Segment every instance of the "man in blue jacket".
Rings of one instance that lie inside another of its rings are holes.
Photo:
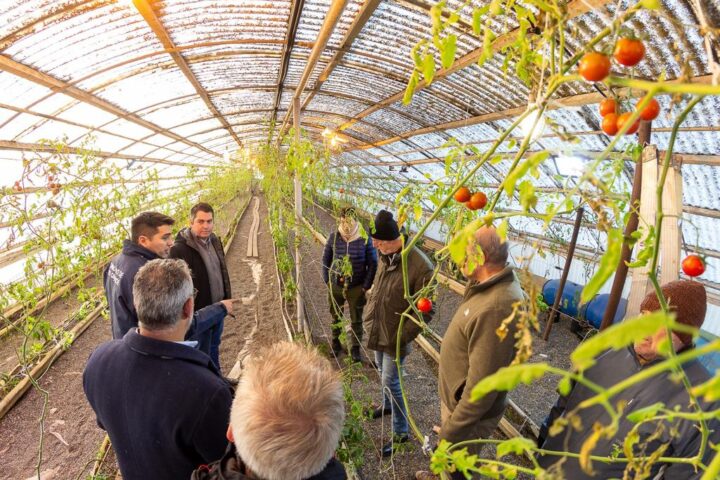
[[[340,342],[341,326],[341,318],[345,303],[347,302],[350,314],[352,333],[349,337],[350,352],[353,362],[361,362],[360,349],[363,332],[362,322],[363,308],[366,302],[365,294],[372,286],[377,268],[377,255],[370,238],[361,234],[361,228],[353,208],[346,208],[341,211],[338,229],[328,237],[323,254],[323,281],[329,285],[329,297],[330,311],[333,319],[332,332],[333,336],[332,345],[333,352],[337,355],[343,350]]]
[[[88,400],[96,415],[99,426],[107,431],[115,451],[122,476],[126,480],[172,480],[189,478],[193,470],[222,456],[227,446],[226,436],[233,393],[208,355],[192,347],[195,342],[183,340],[192,320],[194,299],[192,279],[186,263],[181,260],[155,259],[148,262],[138,271],[133,285],[134,303],[139,321],[138,328],[133,328],[121,339],[102,344],[91,354],[83,375],[83,387]]]
[[[138,270],[149,261],[162,258],[167,258],[173,245],[172,226],[175,222],[173,218],[158,212],[142,212],[133,219],[131,225],[131,239],[124,241],[122,252],[111,261],[104,273],[104,288],[110,311],[113,339],[120,339],[130,330],[138,326],[138,317],[135,309],[133,295],[133,283]],[[232,308],[232,302],[227,299],[204,308],[195,314],[187,338],[198,337],[221,321]],[[209,344],[205,352],[209,354]]]

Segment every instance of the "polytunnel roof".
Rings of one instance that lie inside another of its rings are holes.
[[[37,149],[42,139],[65,137],[70,147],[81,147],[91,134],[101,156],[134,166],[129,176],[140,178],[145,167],[158,167],[160,178],[179,178],[190,166],[205,167],[223,163],[225,153],[242,147],[250,149],[271,138],[270,125],[276,123],[275,135],[289,123],[293,96],[300,98],[303,126],[318,142],[325,127],[338,132],[347,142],[333,160],[337,165],[356,166],[368,175],[384,179],[389,193],[397,192],[409,180],[417,181],[443,167],[444,145],[451,137],[484,149],[527,107],[529,90],[519,79],[502,73],[503,56],[497,53],[480,67],[476,61],[482,52],[482,44],[465,20],[450,28],[459,38],[455,65],[438,71],[431,86],[421,81],[410,105],[402,104],[403,92],[414,66],[409,50],[430,33],[430,0],[235,0],[211,1],[87,0],[0,1],[0,146],[2,159],[19,159],[23,151]],[[720,256],[717,235],[720,230],[720,188],[717,167],[720,162],[720,99],[707,96],[682,125],[675,158],[683,167],[686,244],[702,248],[711,257],[708,284],[720,287]],[[696,82],[710,82],[707,58],[690,0],[663,0],[668,17],[641,10],[629,23],[638,31],[648,32],[647,59],[637,68],[638,77],[675,79],[685,72]],[[589,156],[605,148],[609,140],[599,131],[600,119],[596,105],[604,96],[589,83],[565,83],[546,116],[580,139],[573,151]],[[619,5],[608,0],[572,0],[568,6],[576,36],[568,37],[568,50],[572,54],[604,27]],[[652,142],[661,150],[668,146],[672,113],[653,122]],[[536,184],[550,190],[561,186],[562,166],[543,171]],[[532,149],[563,150],[567,146],[551,131],[537,139]],[[495,35],[511,38],[518,23],[511,17],[495,24]],[[507,173],[508,161],[485,168],[486,179],[497,182]],[[325,26],[332,30],[314,63],[313,48]],[[581,236],[587,248],[602,248],[602,236],[586,234]],[[326,21],[333,6],[344,3],[335,23]],[[633,175],[629,161],[624,184],[617,188],[628,190]],[[408,173],[388,172],[392,166],[410,166]],[[705,6],[716,15],[720,2],[714,0]],[[672,111],[668,97],[659,98],[665,111]],[[528,219],[517,229],[537,230]],[[458,8],[463,1],[448,0],[448,9]],[[697,238],[696,228],[713,233]],[[471,7],[465,8],[465,18],[471,18]]]

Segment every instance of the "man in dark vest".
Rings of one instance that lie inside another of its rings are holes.
[[[130,330],[123,338],[102,344],[91,354],[83,375],[83,387],[88,400],[96,415],[99,426],[108,432],[124,480],[166,480],[187,479],[198,465],[208,463],[220,457],[227,447],[226,434],[232,400],[232,390],[209,357],[193,347],[196,342],[184,340],[193,316],[193,288],[190,272],[186,264],[180,260],[157,259],[147,262],[136,274],[133,287],[134,303],[139,320],[138,327]]]
[[[214,303],[231,298],[231,287],[222,242],[213,232],[214,224],[214,209],[207,203],[198,203],[191,208],[190,215],[190,226],[179,231],[174,244],[170,251],[170,257],[182,259],[188,264],[192,273],[194,287],[197,291],[195,302],[196,311]],[[203,351],[208,351],[212,359],[219,368],[219,347],[224,324],[224,319],[200,336],[195,337],[199,342],[199,348]]]

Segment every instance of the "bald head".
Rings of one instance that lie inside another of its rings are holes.
[[[474,268],[472,260],[468,261],[464,270],[468,270],[472,269],[472,271],[462,271],[466,276],[471,277],[477,276],[480,270],[484,273],[493,273],[503,269],[507,263],[509,250],[509,246],[508,242],[503,242],[494,227],[489,227],[483,226],[478,229],[473,237],[474,241],[468,246],[468,252],[469,256],[478,257],[482,251],[483,262],[477,261],[475,263],[483,263]]]

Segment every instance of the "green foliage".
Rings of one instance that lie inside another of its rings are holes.
[[[492,375],[486,377],[473,387],[471,393],[471,401],[476,402],[489,393],[495,391],[508,391],[513,389],[521,383],[528,385],[532,382],[542,377],[547,373],[551,371],[551,367],[546,363],[540,362],[538,363],[526,363],[502,368]]]
[[[605,253],[601,258],[596,272],[583,289],[580,299],[581,303],[585,303],[592,299],[616,270],[622,253],[623,236],[621,229],[612,229],[608,234],[608,245]]]

